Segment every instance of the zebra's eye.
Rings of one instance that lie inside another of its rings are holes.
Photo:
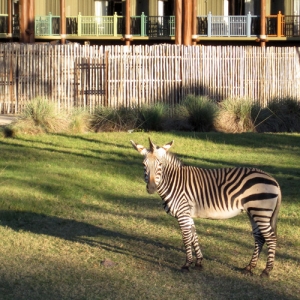
[[[143,163],[144,167],[144,169],[145,175],[148,171],[148,165],[145,163]]]

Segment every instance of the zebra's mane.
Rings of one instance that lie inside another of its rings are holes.
[[[182,161],[174,154],[169,152],[167,152],[164,157],[163,162],[163,163],[165,166],[170,165],[174,167],[182,167],[184,165]]]

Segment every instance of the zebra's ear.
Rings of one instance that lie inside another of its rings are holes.
[[[161,147],[167,152],[170,148],[171,148],[174,143],[174,140],[172,140],[172,141],[168,143]]]
[[[137,144],[132,140],[130,140],[131,143],[134,149],[136,149],[141,155],[145,155],[149,152],[148,151],[144,146]]]
[[[155,152],[153,151],[157,148],[155,144],[151,141],[150,137],[149,136],[149,140],[150,150],[151,152]]]

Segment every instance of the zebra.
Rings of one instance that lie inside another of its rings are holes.
[[[194,268],[201,270],[203,257],[199,244],[193,219],[197,217],[211,219],[225,219],[233,217],[246,210],[251,223],[255,244],[253,255],[248,265],[241,271],[248,275],[253,275],[253,270],[257,264],[258,258],[264,244],[267,243],[268,253],[266,267],[259,276],[268,277],[270,272],[273,268],[277,241],[276,226],[281,200],[281,191],[279,185],[275,179],[266,173],[256,168],[246,167],[223,168],[217,169],[205,169],[192,166],[186,166],[174,155],[168,152],[175,141],[168,143],[161,147],[155,145],[149,137],[150,149],[146,149],[143,145],[137,144],[131,140],[132,147],[145,157],[143,162],[144,168],[144,175],[147,191],[150,195],[157,192],[164,202],[165,211],[177,219],[181,230],[186,253],[186,260],[181,269],[187,272],[193,263],[193,257],[192,250],[194,249],[196,257]]]

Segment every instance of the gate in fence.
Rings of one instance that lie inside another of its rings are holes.
[[[104,58],[80,58],[75,61],[75,67],[74,76],[75,74],[74,87],[75,92],[74,97],[74,106],[76,107],[89,108],[90,110],[94,110],[94,108],[101,105],[103,106],[107,106],[107,64]]]

